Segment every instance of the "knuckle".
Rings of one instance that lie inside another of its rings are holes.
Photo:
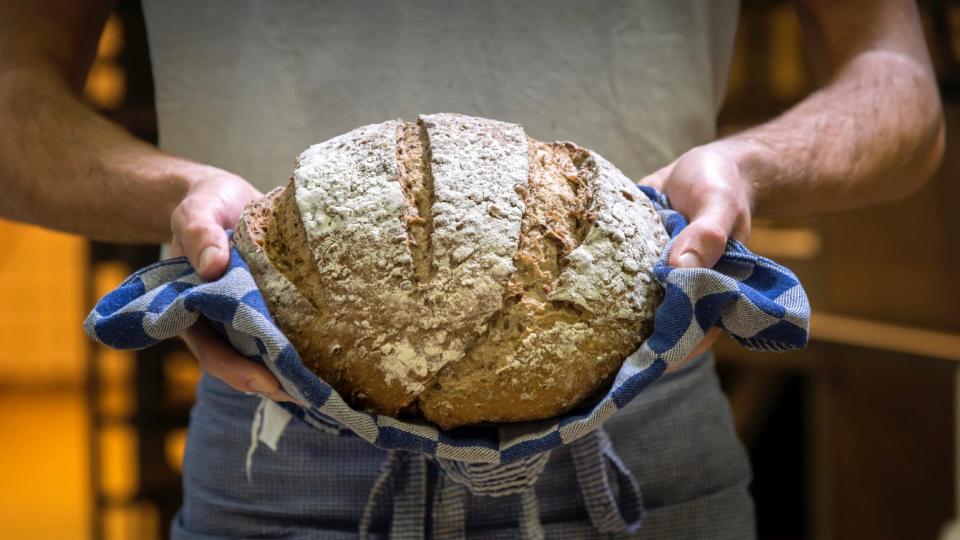
[[[172,212],[170,221],[171,229],[176,230],[182,227],[187,220],[187,214],[182,201],[181,203],[176,206]]]
[[[707,145],[698,145],[686,151],[681,157],[682,159],[691,160],[702,160],[708,158],[710,155],[710,151]]]
[[[728,237],[728,231],[724,228],[716,224],[710,223],[706,223],[699,226],[697,232],[702,239],[713,244],[725,244]]]
[[[183,235],[190,238],[195,238],[202,237],[212,232],[212,227],[211,223],[205,220],[195,218],[185,224],[182,230]]]
[[[734,186],[728,186],[729,194],[729,206],[735,211],[738,216],[742,217],[744,216],[749,217],[750,211],[750,207],[747,195],[745,194],[743,190]]]
[[[208,213],[207,208],[208,205],[204,202],[204,198],[194,195],[188,195],[178,203],[175,211],[179,211],[183,220],[186,221],[191,221],[199,215],[202,215]]]
[[[196,214],[201,207],[196,195],[188,195],[183,198],[177,206],[176,210],[180,212],[183,218],[187,219]]]
[[[738,190],[731,184],[727,178],[718,175],[711,177],[707,180],[708,185],[707,188],[715,199],[728,206],[740,206],[742,202],[738,194]]]

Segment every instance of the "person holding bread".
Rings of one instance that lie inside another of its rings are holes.
[[[454,2],[192,2],[173,0],[144,2],[156,92],[161,147],[142,143],[83,104],[80,94],[112,1],[40,1],[0,5],[0,173],[5,189],[0,215],[109,242],[170,243],[173,254],[184,254],[204,279],[218,279],[227,267],[231,247],[227,235],[253,201],[270,201],[278,217],[287,193],[271,190],[286,183],[292,159],[303,149],[361,125],[381,125],[388,118],[422,119],[418,125],[390,125],[393,132],[411,131],[402,152],[423,152],[418,129],[442,131],[462,117],[421,114],[446,111],[497,119],[523,126],[530,140],[503,129],[496,135],[524,153],[544,149],[550,159],[577,162],[577,146],[540,148],[543,140],[573,140],[595,150],[636,182],[660,189],[691,223],[673,243],[668,263],[678,267],[713,267],[730,239],[747,240],[752,217],[804,216],[894,200],[918,189],[938,167],[945,143],[940,99],[914,2],[796,0],[797,12],[821,86],[791,109],[765,123],[717,140],[715,127],[731,56],[738,9],[737,1],[621,2],[528,1]],[[239,355],[201,321],[182,336],[205,372],[197,391],[184,463],[184,505],[172,526],[176,538],[264,537],[353,538],[386,453],[358,438],[333,436],[293,420],[274,451],[259,457],[256,483],[244,476],[251,420],[262,394],[276,401],[290,400],[268,369]],[[709,351],[716,329],[692,353],[605,424],[615,450],[639,482],[648,512],[637,538],[749,538],[755,536],[749,462],[735,432]],[[569,450],[555,449],[535,487],[546,537],[591,538],[598,536],[576,494]],[[465,528],[476,538],[515,538],[517,499],[471,496],[464,503]],[[388,516],[375,515],[370,532],[385,535]],[[398,411],[404,403],[385,390],[383,406]],[[496,165],[511,172],[517,152],[504,154]],[[437,422],[470,423],[436,414]],[[496,230],[477,236],[495,242]],[[258,234],[254,223],[243,234]]]

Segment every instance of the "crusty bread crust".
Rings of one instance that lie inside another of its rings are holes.
[[[292,183],[249,205],[237,226],[236,242],[279,325],[311,368],[354,404],[391,416],[418,407],[426,418],[445,428],[481,422],[507,422],[551,417],[575,405],[612,379],[622,361],[650,334],[654,310],[663,293],[650,272],[668,237],[654,209],[618,170],[595,153],[568,142],[544,143],[529,139],[518,125],[452,114],[422,115],[416,124],[394,121],[367,126],[314,146],[300,156]]]
[[[569,409],[612,380],[623,360],[652,332],[653,313],[663,294],[649,272],[668,237],[652,207],[617,170],[590,151],[568,142],[548,144],[530,140],[530,181],[520,241],[515,260],[518,270],[512,277],[502,311],[462,360],[446,366],[432,386],[419,396],[420,407],[426,417],[444,427],[484,422],[507,422],[545,418]]]

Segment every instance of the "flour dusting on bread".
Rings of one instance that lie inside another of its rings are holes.
[[[416,409],[443,428],[480,422],[505,422],[543,418],[570,408],[608,382],[622,361],[650,332],[654,310],[663,292],[650,273],[668,237],[651,205],[614,166],[595,153],[568,142],[544,143],[528,138],[519,125],[454,114],[421,115],[417,122],[390,121],[363,127],[306,149],[300,156],[291,184],[248,207],[238,226],[237,242],[274,316],[308,365],[354,404],[388,415]]]

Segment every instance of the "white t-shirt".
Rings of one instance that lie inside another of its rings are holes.
[[[235,172],[265,191],[288,180],[296,156],[308,146],[365,124],[396,118],[415,119],[418,113],[455,112],[520,123],[530,136],[543,140],[570,140],[599,152],[636,181],[689,148],[713,139],[731,56],[739,6],[737,0],[584,0],[460,1],[442,0],[244,1],[146,0],[144,4],[155,82],[161,148]]]

